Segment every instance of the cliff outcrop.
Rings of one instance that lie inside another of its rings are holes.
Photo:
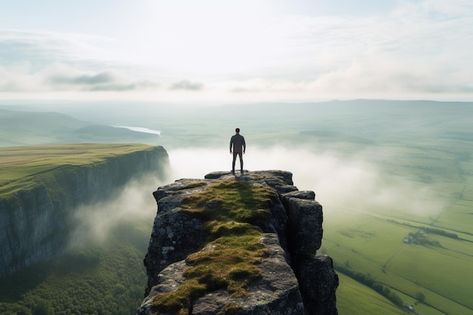
[[[81,165],[64,165],[47,172],[36,175],[34,184],[21,188],[0,199],[0,275],[15,271],[36,262],[42,261],[62,252],[69,241],[69,237],[74,228],[73,223],[74,210],[77,206],[95,202],[109,197],[131,179],[142,175],[148,172],[163,172],[167,166],[168,162],[167,152],[161,147],[151,147],[148,149],[109,157],[99,162]]]
[[[161,187],[153,193],[158,206],[147,254],[144,260],[148,276],[146,296],[137,314],[141,315],[156,314],[310,314],[337,314],[335,293],[339,279],[334,271],[331,258],[327,256],[316,256],[316,252],[320,247],[323,233],[322,224],[323,219],[322,206],[315,201],[315,193],[311,191],[300,191],[293,185],[291,173],[282,171],[256,171],[237,176],[224,172],[216,172],[206,175],[204,179],[181,179],[169,185]]]

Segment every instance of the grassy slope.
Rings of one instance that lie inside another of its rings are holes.
[[[100,162],[107,158],[128,153],[150,149],[151,147],[147,145],[137,144],[72,144],[68,145],[53,145],[8,147],[0,148],[0,181],[0,197],[4,196],[18,189],[24,189],[30,187],[35,184],[35,175],[40,173],[51,172],[62,166],[71,165],[82,165]]]

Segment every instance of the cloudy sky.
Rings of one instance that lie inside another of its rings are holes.
[[[0,100],[22,99],[127,100],[219,102],[252,101],[297,101],[362,98],[473,100],[473,0],[266,0],[100,0],[65,1],[61,0],[0,0]]]

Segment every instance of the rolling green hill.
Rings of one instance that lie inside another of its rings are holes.
[[[62,143],[96,142],[113,143],[123,143],[127,142],[136,143],[145,143],[156,144],[159,138],[158,136],[147,133],[134,131],[123,128],[96,124],[76,119],[70,116],[60,113],[50,112],[16,111],[0,109],[0,146],[29,145],[41,144]]]

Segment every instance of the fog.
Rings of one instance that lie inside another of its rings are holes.
[[[277,146],[272,148],[253,147],[244,155],[245,169],[254,170],[280,169],[293,172],[295,185],[301,190],[314,190],[318,201],[323,204],[325,216],[335,221],[346,211],[371,213],[375,215],[383,211],[389,211],[391,215],[428,216],[434,216],[440,212],[446,203],[433,192],[435,187],[422,185],[402,177],[388,176],[386,172],[368,160],[368,151],[351,156],[335,151],[314,152],[313,148],[303,146],[293,149]],[[232,156],[224,148],[181,148],[170,151],[170,176],[162,180],[155,174],[146,176],[138,180],[133,180],[110,200],[87,206],[80,207],[76,212],[78,226],[71,243],[75,245],[90,241],[105,241],[111,228],[121,223],[148,222],[150,229],[156,212],[156,204],[151,194],[158,186],[170,183],[179,178],[202,178],[206,173],[219,170],[230,170]],[[237,170],[240,162],[236,162]]]
[[[74,218],[76,225],[74,232],[71,238],[70,246],[74,247],[88,244],[91,242],[96,242],[101,243],[106,241],[111,230],[118,225],[123,223],[134,224],[141,222],[148,222],[150,229],[156,212],[156,203],[151,193],[159,186],[165,184],[158,174],[149,174],[140,178],[131,180],[128,184],[108,199],[91,205],[85,205],[76,209]]]

